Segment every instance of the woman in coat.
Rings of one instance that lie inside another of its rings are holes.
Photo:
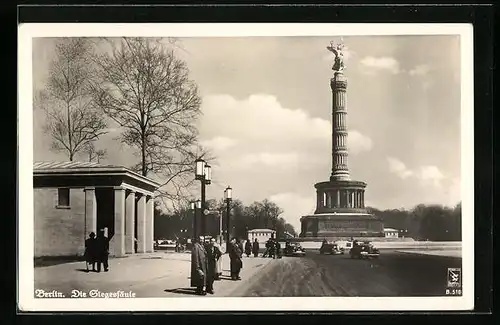
[[[258,257],[259,252],[260,248],[260,246],[257,238],[255,238],[255,242],[254,240],[252,247],[252,252],[254,256],[254,257]]]
[[[220,253],[220,255],[216,262],[216,271],[215,280],[220,280],[220,276],[222,275],[223,266],[222,268],[222,256],[225,252],[225,248],[224,250],[215,240],[213,240],[213,244]]]
[[[249,239],[248,238],[245,244],[245,253],[247,256],[248,258],[251,255],[252,251],[252,245]]]

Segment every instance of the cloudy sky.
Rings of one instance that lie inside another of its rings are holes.
[[[331,92],[329,84],[333,55],[325,49],[335,37],[244,37],[238,38],[183,38],[177,55],[186,61],[191,71],[191,77],[199,86],[203,102],[202,107],[203,115],[198,123],[201,141],[215,153],[218,159],[212,171],[214,182],[207,190],[207,197],[220,198],[226,185],[231,185],[235,197],[247,203],[268,198],[280,205],[285,211],[283,216],[298,229],[300,216],[312,213],[315,208],[315,183],[329,179],[331,168]],[[366,203],[377,208],[410,208],[420,203],[457,204],[460,196],[460,36],[430,36],[353,36],[343,38],[347,48],[345,73],[348,79],[347,101],[349,136],[349,166],[352,179],[368,182],[365,195]],[[33,78],[35,90],[43,87],[54,48],[53,39],[33,39]],[[42,132],[43,114],[34,110],[34,161],[64,160],[64,156],[49,152],[50,138]],[[114,142],[112,133],[100,140],[99,146],[107,148],[109,156],[104,163],[130,165],[130,151]]]

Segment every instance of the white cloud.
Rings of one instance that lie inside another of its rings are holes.
[[[437,166],[430,165],[422,166],[414,170],[409,169],[403,162],[396,158],[392,157],[387,158],[390,172],[395,173],[399,178],[406,179],[410,177],[414,177],[420,181],[422,185],[432,185],[436,187],[441,187],[442,183],[446,178]]]
[[[361,65],[365,68],[364,72],[373,72],[373,70],[386,70],[394,74],[398,74],[400,71],[399,62],[395,58],[391,57],[377,57],[367,56],[360,61]]]
[[[425,184],[429,183],[437,187],[440,187],[441,183],[441,182],[444,178],[444,176],[441,172],[438,167],[430,165],[428,166],[424,166],[420,167],[419,172],[414,174],[417,177]]]
[[[372,149],[373,145],[373,141],[367,136],[366,136],[355,130],[349,131],[348,138],[349,153],[357,154],[363,151],[369,151]]]
[[[396,158],[392,157],[388,157],[387,160],[389,164],[389,170],[399,176],[400,178],[405,179],[413,175],[413,172],[409,169],[406,166],[403,162]]]
[[[415,67],[408,72],[410,76],[423,76],[427,75],[430,71],[430,67],[428,65],[424,64],[423,64]]]
[[[282,217],[289,223],[294,226],[297,233],[300,233],[301,226],[300,222],[300,218],[305,215],[308,215],[314,213],[316,200],[314,196],[310,196],[306,197],[292,192],[286,192],[280,193],[270,196],[270,201],[274,202],[284,210]]]
[[[203,138],[212,138],[218,144],[228,145],[238,142],[238,150],[245,148],[245,154],[253,153],[262,155],[260,160],[267,160],[272,159],[264,152],[286,152],[311,153],[311,150],[317,150],[318,146],[327,147],[331,146],[331,135],[332,129],[331,122],[327,120],[310,116],[307,112],[301,109],[291,109],[283,107],[274,96],[263,94],[256,94],[242,100],[238,100],[228,95],[212,95],[204,97],[202,106],[203,116],[199,124],[200,132]],[[354,153],[370,150],[372,146],[371,139],[357,131],[350,131],[349,149]],[[324,159],[329,154],[324,152],[314,152],[312,156],[318,155]]]
[[[209,140],[202,141],[201,144],[215,151],[223,151],[228,149],[236,145],[237,141],[233,139],[226,137],[221,136],[217,136]]]

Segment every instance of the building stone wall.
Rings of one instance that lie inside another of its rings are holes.
[[[48,256],[66,256],[83,255],[84,251],[85,231],[85,194],[82,188],[74,188],[70,189],[70,208],[58,208],[58,188],[36,188],[34,191],[34,251],[35,257]]]

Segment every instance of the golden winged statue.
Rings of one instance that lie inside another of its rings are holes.
[[[332,66],[332,70],[339,72],[343,71],[345,67],[344,64],[344,60],[343,53],[344,47],[343,43],[338,44],[334,46],[333,40],[331,43],[330,41],[330,46],[325,47],[333,53],[334,53],[335,57],[334,65]]]

